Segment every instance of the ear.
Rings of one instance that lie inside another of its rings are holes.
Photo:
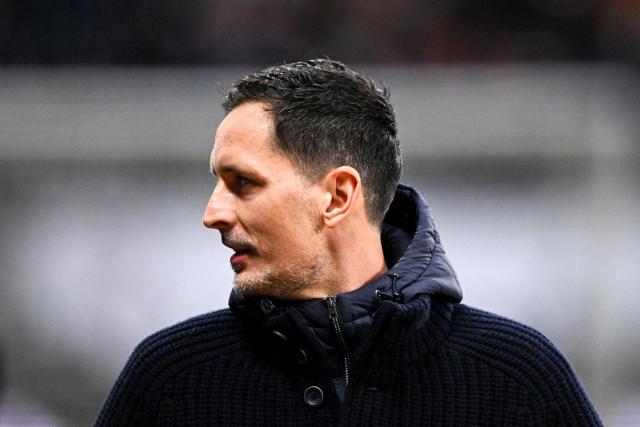
[[[322,218],[325,224],[332,229],[346,219],[360,203],[358,203],[362,197],[362,190],[361,179],[358,171],[351,167],[347,166],[342,166],[332,170],[322,178],[322,185],[324,192],[325,199],[322,208]]]

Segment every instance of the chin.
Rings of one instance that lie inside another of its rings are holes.
[[[233,284],[235,289],[240,295],[251,296],[265,295],[269,292],[265,292],[267,287],[264,282],[264,278],[260,277],[262,275],[256,274],[252,274],[244,270],[235,274]]]
[[[317,280],[309,280],[309,278],[315,278],[319,277],[317,269],[324,264],[315,261],[305,268],[291,265],[275,269],[268,266],[244,265],[242,270],[236,273],[233,281],[235,290],[240,294],[246,296],[257,296],[270,297],[282,299],[300,299],[305,291],[317,285],[321,281]]]
[[[287,281],[272,276],[263,272],[257,272],[251,273],[244,271],[235,276],[234,281],[234,287],[237,292],[242,295],[252,297],[259,296],[264,297],[283,298],[281,299],[295,298],[297,289]]]

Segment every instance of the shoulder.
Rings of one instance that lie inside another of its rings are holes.
[[[497,345],[499,349],[507,347],[517,352],[523,351],[523,356],[529,354],[532,349],[546,353],[558,353],[556,347],[541,333],[535,329],[512,319],[462,304],[454,304],[452,316],[452,331],[459,340],[478,350],[485,344]]]
[[[245,334],[238,318],[228,309],[224,309],[191,318],[161,330],[151,335],[138,344],[131,356],[128,365],[134,364],[143,366],[147,369],[157,369],[165,372],[173,371],[179,367],[196,363],[200,360],[215,358],[236,350],[245,343]]]
[[[233,337],[242,331],[238,317],[228,309],[222,309],[193,317],[160,330],[144,339],[137,347],[138,350],[149,348],[163,347],[163,343],[169,343],[188,346],[206,339],[224,340]]]
[[[576,415],[580,414],[585,416],[584,420],[589,420],[588,425],[598,424],[596,413],[583,387],[569,363],[555,345],[540,332],[519,322],[491,313],[461,304],[454,304],[449,340],[449,349],[458,353],[469,359],[499,371],[516,382],[526,391],[533,406],[559,417],[567,411]]]
[[[137,425],[130,420],[138,420],[143,425],[142,421],[151,417],[153,402],[153,390],[158,388],[185,370],[208,361],[213,361],[225,355],[233,353],[246,347],[247,339],[239,320],[228,308],[194,317],[159,331],[146,338],[136,347],[118,378],[104,404],[96,425]]]
[[[452,316],[450,340],[457,350],[469,356],[483,361],[511,376],[518,381],[532,386],[548,383],[549,379],[571,376],[573,372],[567,361],[553,343],[537,330],[511,319],[461,304],[455,304]]]

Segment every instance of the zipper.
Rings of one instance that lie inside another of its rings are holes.
[[[332,324],[338,340],[340,346],[343,352],[344,360],[345,382],[346,386],[348,386],[349,380],[349,372],[350,360],[347,348],[347,346],[340,328],[337,310],[336,307],[336,301],[335,296],[329,296],[325,298],[328,308],[329,318]]]

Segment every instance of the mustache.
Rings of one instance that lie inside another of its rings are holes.
[[[246,238],[241,236],[232,234],[228,231],[220,231],[221,236],[222,244],[236,251],[249,250],[253,250],[253,246],[250,241]]]

